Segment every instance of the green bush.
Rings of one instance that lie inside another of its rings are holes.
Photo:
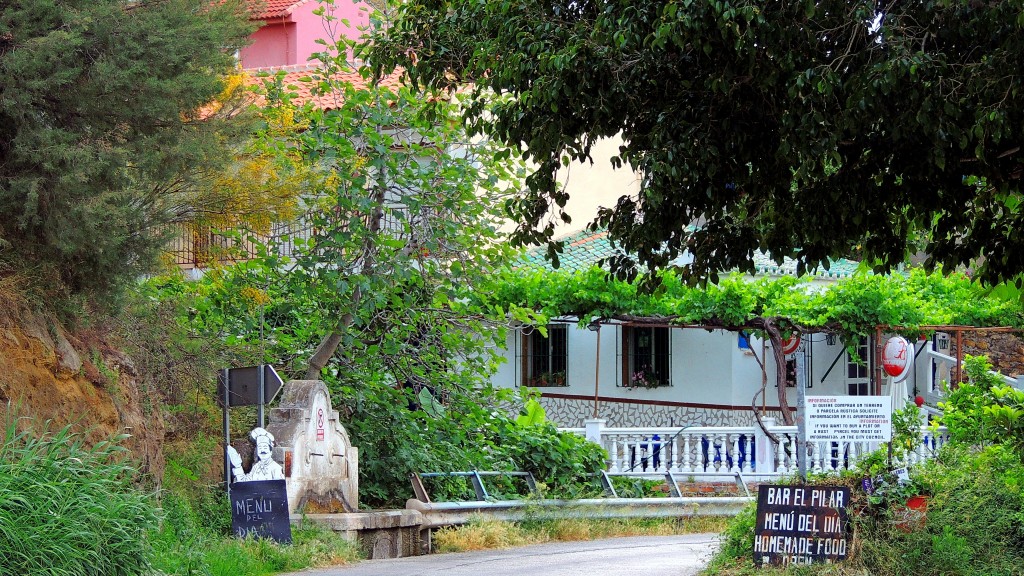
[[[899,524],[906,512],[900,499],[885,500],[879,505],[868,505],[866,494],[856,486],[851,486],[853,497],[849,509],[856,541],[848,559],[840,566],[819,565],[781,570],[757,570],[757,574],[789,573],[812,574],[870,574],[874,576],[981,576],[1021,574],[1024,563],[1024,464],[1008,445],[996,445],[979,450],[969,445],[953,443],[945,447],[938,458],[915,469],[914,475],[930,496],[923,526]],[[755,508],[753,504],[731,521],[725,532],[721,548],[709,567],[709,574],[754,574],[752,550],[754,532]],[[851,476],[841,480],[852,484],[858,479]],[[818,481],[835,482],[834,477]]]
[[[968,355],[965,359],[965,368],[969,381],[950,392],[947,402],[939,403],[944,412],[940,422],[948,428],[951,439],[957,442],[978,445],[998,443],[1010,446],[1024,459],[1024,392],[1007,385],[999,376],[991,372],[992,366],[985,356],[976,357]]]
[[[412,496],[409,475],[414,472],[495,471],[529,471],[544,485],[548,497],[569,498],[598,495],[602,492],[594,474],[603,468],[606,455],[602,448],[575,434],[561,432],[545,420],[518,420],[510,414],[510,406],[529,404],[528,400],[515,397],[511,391],[487,388],[465,391],[452,389],[444,393],[445,403],[442,410],[425,410],[417,406],[419,397],[410,390],[374,383],[363,383],[359,386],[344,386],[328,378],[335,403],[348,408],[345,425],[354,443],[360,450],[360,500],[363,505],[382,507],[401,505]],[[438,501],[472,499],[472,490],[463,478],[445,480],[433,479],[427,485],[431,498]],[[523,486],[507,479],[488,477],[485,484],[490,495],[504,499],[523,492]]]
[[[116,441],[102,442],[90,448],[85,446],[81,437],[66,427],[54,432],[48,430],[18,429],[19,421],[12,416],[6,424],[4,440],[0,448],[0,574],[45,576],[49,575],[108,576],[143,574],[149,570],[149,549],[146,537],[147,530],[155,525],[156,515],[150,496],[132,485],[136,471]]]

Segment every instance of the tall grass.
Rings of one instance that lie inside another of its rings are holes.
[[[519,522],[510,522],[484,518],[476,518],[464,526],[442,528],[433,535],[433,542],[439,552],[456,552],[502,548],[560,541],[578,541],[627,536],[652,536],[712,532],[720,532],[728,524],[728,519],[719,517],[665,518],[644,519],[640,518],[605,519],[580,517],[552,520],[530,520]]]
[[[350,563],[360,559],[362,554],[358,544],[347,540],[327,528],[305,522],[292,528],[293,544],[281,545],[269,540],[237,539],[231,535],[231,512],[223,489],[203,472],[209,458],[202,456],[208,442],[200,439],[183,449],[180,445],[170,450],[160,501],[163,512],[161,525],[150,533],[153,552],[153,567],[159,574],[189,576],[261,576],[283,571],[293,571],[306,568]]]
[[[45,425],[40,431],[28,426],[18,429],[28,421],[9,415],[4,426],[4,439],[0,447],[0,574],[44,576],[112,576],[144,574],[149,568],[146,532],[156,524],[156,516],[148,495],[133,486],[134,469],[116,440],[87,447],[80,436],[66,427],[51,432]]]

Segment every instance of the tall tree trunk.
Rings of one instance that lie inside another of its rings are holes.
[[[355,319],[355,312],[362,303],[362,289],[358,283],[353,290],[349,311],[344,313],[332,331],[323,338],[310,358],[305,374],[307,380],[319,379],[323,369],[338,350],[344,334],[352,325]],[[361,262],[359,275],[365,277],[373,274],[377,261],[377,241],[382,222],[386,188],[382,176],[374,194],[366,233],[358,260]]]
[[[785,357],[782,351],[782,339],[780,330],[772,318],[761,318],[759,322],[755,322],[754,325],[759,324],[768,336],[774,356],[776,367],[776,377],[779,405],[784,425],[790,426],[795,424],[795,420],[789,406],[786,391],[786,364]]]
[[[319,379],[321,372],[333,356],[339,347],[344,333],[352,324],[354,319],[352,312],[346,312],[341,318],[335,328],[323,338],[311,356],[306,370],[304,378],[308,380]],[[361,300],[361,288],[357,285],[353,291],[352,306],[358,306]]]

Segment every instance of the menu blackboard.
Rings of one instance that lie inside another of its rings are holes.
[[[761,485],[759,489],[756,516],[754,551],[755,565],[777,565],[831,563],[845,559],[849,548],[849,525],[847,509],[850,499],[849,487],[825,486],[803,486]]]
[[[232,528],[235,535],[239,537],[254,536],[260,538],[271,538],[280,543],[292,543],[285,480],[252,481],[236,482],[231,485]]]

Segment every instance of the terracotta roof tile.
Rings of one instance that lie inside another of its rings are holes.
[[[295,9],[312,0],[248,0],[249,7],[252,12],[252,18],[262,20],[282,18],[289,16]]]
[[[317,74],[317,65],[293,65],[260,69],[247,70],[248,77],[247,82],[253,86],[258,86],[264,82],[272,79],[280,72],[284,72],[281,83],[284,89],[293,94],[292,102],[297,105],[302,105],[311,102],[314,106],[326,110],[334,109],[338,106],[341,93],[313,94],[316,82],[306,81],[302,79],[310,79]],[[347,72],[336,75],[335,80],[350,83],[357,88],[366,87],[370,83],[358,72]],[[397,90],[401,86],[400,73],[396,73],[381,80],[380,85]]]

